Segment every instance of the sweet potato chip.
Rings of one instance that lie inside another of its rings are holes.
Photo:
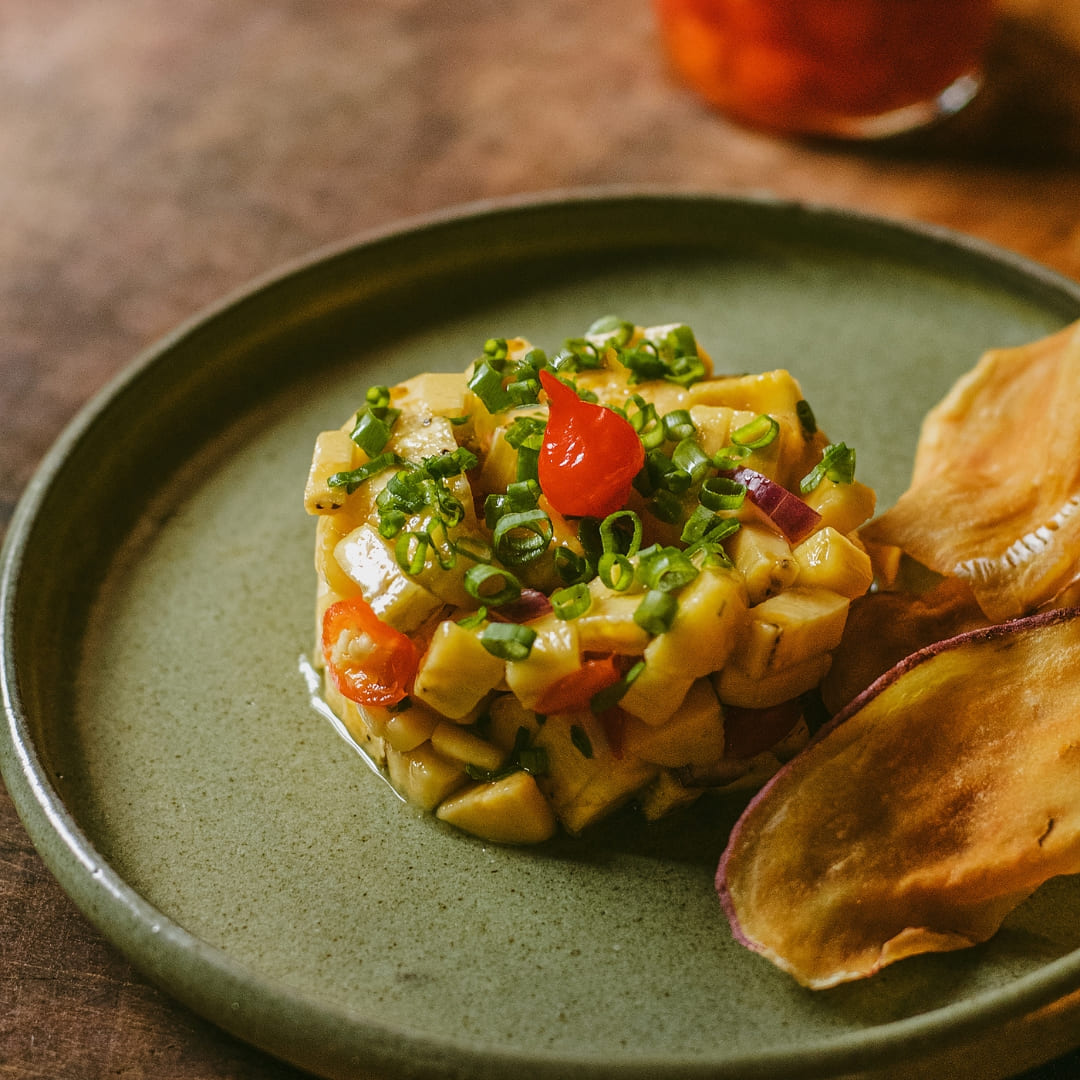
[[[868,541],[896,545],[932,570],[967,581],[988,618],[996,622],[1026,614],[1053,598],[1075,578],[1080,565],[1080,321],[1051,336],[1021,347],[989,351],[925,418],[918,443],[911,485],[894,506],[862,530]]]
[[[1050,877],[1080,870],[1080,609],[1071,607],[971,631],[916,653],[891,669],[841,712],[806,750],[781,770],[751,802],[733,831],[717,871],[717,887],[737,940],[766,956],[808,988],[823,988],[870,975],[894,961],[918,953],[958,949],[989,939],[1012,909]]]
[[[897,663],[918,650],[972,629],[987,625],[989,621],[976,602],[968,585],[957,578],[943,578],[937,585],[922,592],[884,591],[865,594],[852,600],[840,645],[833,653],[833,662],[821,686],[822,701],[829,713],[835,713]]]

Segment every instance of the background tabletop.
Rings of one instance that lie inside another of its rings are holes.
[[[597,185],[658,184],[681,190],[771,194],[948,226],[1016,251],[1080,280],[1080,4],[1075,0],[1005,0],[990,53],[985,90],[965,112],[927,132],[871,146],[788,140],[743,129],[721,118],[680,85],[662,57],[649,0],[398,0],[313,4],[295,0],[94,0],[4,0],[0,23],[0,509],[0,535],[39,459],[77,408],[146,346],[209,303],[287,261],[365,231],[474,200]],[[5,792],[0,794],[0,1077],[288,1078],[301,1075],[224,1035],[145,982],[73,907],[35,854]],[[1028,1075],[1039,1080],[1080,1076],[1079,1053]]]

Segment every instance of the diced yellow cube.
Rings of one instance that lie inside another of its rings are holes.
[[[623,745],[627,752],[646,761],[663,766],[703,765],[720,758],[724,752],[724,729],[722,711],[715,691],[709,679],[701,678],[694,683],[673,715],[660,726],[651,726],[633,717],[629,718],[624,734]]]
[[[404,752],[388,748],[386,755],[387,770],[392,785],[409,803],[425,810],[433,810],[445,799],[469,780],[462,764],[447,759],[435,751],[429,741],[410,751]]]
[[[774,596],[750,609],[747,626],[731,659],[731,663],[750,676],[761,678],[836,648],[842,635],[849,603],[847,598],[826,589],[794,588]]]
[[[797,405],[803,395],[798,383],[787,370],[779,369],[768,372],[714,379],[694,384],[688,391],[693,404],[722,406],[749,411],[755,414],[795,413]]]
[[[661,725],[668,721],[681,704],[696,678],[688,673],[675,673],[660,666],[652,665],[647,660],[645,666],[633,681],[619,702],[620,709],[649,725]]]
[[[644,789],[639,796],[641,811],[647,821],[655,821],[677,810],[690,805],[697,801],[704,792],[705,788],[686,788],[671,770],[663,769]]]
[[[837,483],[825,477],[813,491],[803,497],[805,502],[821,515],[821,526],[830,526],[842,534],[849,534],[873,516],[876,503],[876,495],[873,489],[857,481],[849,483]]]
[[[417,375],[401,383],[393,392],[393,404],[398,407],[406,408],[445,418],[460,417],[464,412],[464,400],[467,387],[464,372],[430,372]]]
[[[729,445],[734,410],[729,407],[716,405],[696,404],[689,409],[690,416],[696,428],[695,440],[704,452],[711,457]]]
[[[750,604],[755,605],[789,587],[798,576],[799,566],[793,558],[791,546],[783,536],[764,525],[749,521],[744,523],[728,542],[728,551],[736,567],[745,579]]]
[[[631,595],[613,594],[605,589],[605,595],[594,595],[589,610],[573,620],[578,635],[580,651],[585,652],[612,652],[625,655],[640,655],[651,641],[651,635],[634,621],[634,613],[641,601],[640,594]]]
[[[853,541],[829,526],[820,529],[795,548],[793,553],[798,572],[797,582],[800,587],[825,588],[851,599],[864,594],[873,582],[874,573],[869,555]]]
[[[677,593],[678,608],[670,629],[653,640],[644,652],[648,666],[693,680],[722,668],[732,651],[745,623],[747,608],[747,592],[741,576],[736,571],[706,566],[691,583]]]
[[[659,767],[624,753],[621,758],[614,757],[600,720],[588,712],[569,716],[550,717],[536,732],[534,744],[547,750],[549,771],[538,778],[538,784],[549,800],[557,816],[569,832],[577,833],[628,800],[658,772]]]
[[[502,682],[506,666],[505,661],[489,653],[482,643],[477,630],[465,628],[453,620],[443,620],[438,625],[427,649],[420,661],[414,684],[413,696],[444,716],[457,720],[467,716],[488,693]]]
[[[790,700],[816,687],[827,673],[831,660],[829,653],[822,653],[789,667],[763,677],[752,675],[733,663],[728,665],[712,679],[722,703],[749,708],[767,708]]]
[[[437,725],[431,736],[431,744],[434,750],[447,759],[466,765],[473,765],[483,769],[493,770],[502,765],[506,757],[505,753],[497,746],[481,738],[468,729],[448,721],[444,721]]]
[[[382,733],[387,745],[398,751],[407,752],[415,749],[430,738],[441,720],[438,714],[418,703],[414,703],[410,708],[399,711],[387,711],[381,726]]]
[[[532,776],[520,770],[491,783],[478,783],[461,790],[442,802],[435,813],[440,820],[493,843],[512,844],[534,844],[549,839],[558,827],[555,814]]]
[[[574,622],[562,620],[551,614],[531,622],[528,626],[537,633],[528,657],[524,660],[506,662],[506,685],[526,708],[535,709],[544,692],[557,681],[581,668],[581,660],[577,628]]]
[[[333,514],[323,514],[319,516],[316,525],[315,568],[321,579],[340,597],[354,596],[360,591],[358,586],[345,572],[335,557],[336,546],[355,527],[355,523],[345,511]]]
[[[504,491],[509,485],[517,480],[518,452],[505,438],[506,428],[498,428],[493,433],[490,447],[482,462],[478,480],[478,488],[483,492]]]
[[[374,612],[393,627],[405,633],[416,629],[431,615],[443,605],[443,601],[407,575],[399,566],[392,550],[373,527],[365,523],[352,531],[335,546],[334,555],[343,572],[359,589]]]
[[[535,712],[526,708],[510,693],[496,695],[487,710],[489,729],[485,734],[491,742],[508,753],[514,746],[518,738],[520,729],[524,728],[532,739],[539,730],[541,725]]]
[[[347,431],[336,429],[322,432],[317,436],[305,489],[305,509],[310,514],[322,514],[333,513],[342,507],[346,499],[345,489],[341,487],[331,487],[327,482],[329,477],[339,472],[349,471],[355,467],[354,462],[362,453],[350,437]]]

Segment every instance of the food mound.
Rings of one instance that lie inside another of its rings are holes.
[[[843,443],[829,443],[788,371],[713,377],[711,361],[684,324],[645,328],[607,317],[550,356],[521,339],[491,339],[463,373],[423,373],[395,387],[374,386],[344,427],[318,435],[305,494],[306,509],[317,517],[318,635],[326,701],[403,797],[461,829],[496,843],[540,843],[561,827],[574,835],[633,799],[650,821],[692,802],[710,788],[759,786],[808,741],[801,699],[822,681],[845,626],[849,603],[872,584],[872,563],[853,532],[874,513],[874,492],[854,479],[854,452]]]

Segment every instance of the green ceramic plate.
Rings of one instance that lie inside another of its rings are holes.
[[[366,386],[428,369],[461,369],[489,336],[519,333],[550,349],[606,312],[644,322],[688,320],[724,370],[791,368],[829,434],[858,447],[860,473],[889,503],[905,485],[921,415],[987,347],[1023,343],[1080,316],[1080,287],[1020,259],[944,233],[776,201],[611,192],[482,207],[366,239],[293,267],[213,309],[148,352],[65,432],[25,494],[3,552],[4,777],[41,855],[81,908],[141,968],[186,1004],[252,1043],[325,1076],[544,1078],[806,1077],[852,1075],[994,1076],[1049,1057],[1080,1039],[1080,880],[1055,880],[1020,908],[990,944],[961,953],[910,960],[867,982],[812,995],[733,942],[711,886],[714,868],[739,801],[715,801],[652,828],[627,815],[584,839],[523,851],[497,848],[448,831],[399,802],[312,706],[303,668],[313,637],[313,527],[300,502],[314,434],[344,420]]]

